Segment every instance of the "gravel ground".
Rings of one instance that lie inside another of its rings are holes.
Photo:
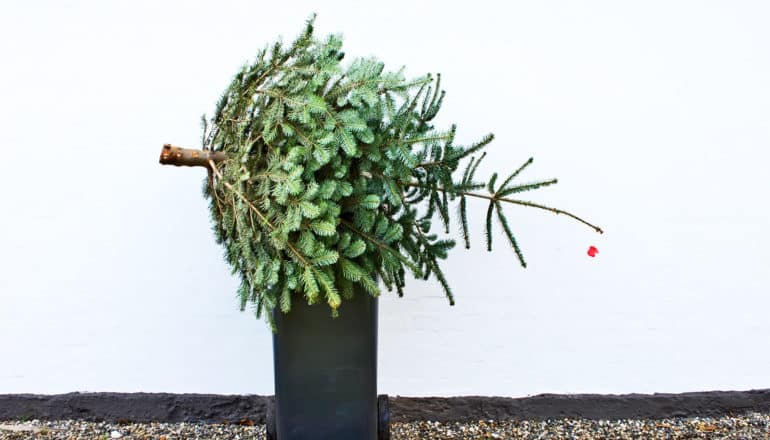
[[[473,423],[424,421],[405,423],[392,423],[391,438],[395,440],[440,439],[530,439],[534,440],[559,439],[770,439],[770,413],[749,413],[744,415],[713,418],[703,417],[650,420],[645,419],[613,420],[559,419],[543,421],[480,421]],[[246,420],[239,424],[151,423],[138,424],[73,421],[13,421],[0,422],[0,440],[21,439],[103,440],[120,439],[130,440],[229,439],[265,439],[265,426],[252,423]]]

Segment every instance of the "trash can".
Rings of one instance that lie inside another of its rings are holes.
[[[293,301],[291,312],[285,314],[276,309],[273,313],[277,330],[273,337],[275,388],[275,401],[268,418],[268,438],[280,440],[310,440],[323,439],[346,440],[377,440],[389,438],[389,417],[386,396],[377,397],[377,323],[378,299],[359,289],[352,300],[344,300],[338,309],[339,316],[332,319],[330,309],[324,304],[309,305],[304,301]]]

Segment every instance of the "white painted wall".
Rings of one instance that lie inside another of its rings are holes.
[[[110,2],[65,1],[4,2],[0,16],[0,189],[0,393],[94,391],[273,393],[271,337],[265,324],[237,311],[234,281],[210,232],[199,170],[162,167],[156,163],[161,143],[198,146],[200,114],[208,112],[238,66],[280,33],[292,39],[312,10],[318,11],[318,33],[343,32],[349,56],[377,55],[394,70],[404,64],[412,75],[442,71],[448,95],[440,122],[458,122],[460,139],[470,141],[492,130],[498,135],[485,171],[513,169],[531,155],[537,159],[524,178],[560,177],[559,185],[532,195],[532,199],[577,212],[607,229],[603,237],[566,218],[516,207],[507,208],[531,267],[522,271],[500,235],[495,253],[483,251],[483,204],[471,205],[475,249],[457,249],[446,265],[458,302],[450,309],[436,284],[412,283],[404,300],[388,295],[381,300],[380,391],[395,395],[526,395],[546,392],[579,393],[672,392],[770,387],[769,310],[770,212],[767,203],[770,132],[770,5],[765,1],[407,2]],[[596,260],[585,256],[589,244],[600,248]]]

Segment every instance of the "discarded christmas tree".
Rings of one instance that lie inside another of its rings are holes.
[[[602,233],[601,229],[567,212],[512,197],[556,183],[556,179],[517,184],[514,178],[532,162],[532,158],[501,180],[495,172],[487,182],[476,181],[476,171],[486,153],[482,151],[494,138],[491,133],[468,147],[454,144],[456,126],[441,131],[432,125],[444,99],[439,77],[426,76],[406,81],[402,72],[385,72],[383,63],[371,58],[357,59],[343,69],[340,37],[332,35],[321,41],[314,38],[312,18],[299,38],[286,48],[280,43],[258,53],[255,61],[241,69],[221,98],[210,121],[204,117],[203,151],[197,153],[168,147],[162,153],[161,163],[208,165],[210,174],[203,188],[210,205],[217,241],[224,246],[227,262],[241,278],[241,307],[254,302],[258,316],[276,306],[289,313],[293,301],[326,302],[334,315],[342,300],[351,298],[356,284],[375,297],[381,294],[376,275],[388,290],[395,288],[401,297],[408,272],[421,279],[438,279],[451,305],[455,299],[440,264],[456,241],[437,236],[433,219],[438,218],[447,234],[451,227],[450,203],[459,202],[459,224],[466,248],[470,248],[467,214],[467,197],[486,199],[486,246],[491,251],[493,221],[499,222],[522,267],[526,267],[524,256],[503,212],[503,203],[527,206],[569,216]]]
[[[602,233],[601,229],[568,212],[516,198],[519,194],[557,183],[556,179],[517,183],[516,178],[533,160],[500,178],[496,172],[485,182],[476,180],[476,172],[493,137],[490,133],[471,145],[455,145],[455,125],[441,131],[432,125],[444,98],[439,75],[406,80],[402,70],[388,73],[377,59],[362,58],[342,67],[341,38],[333,35],[321,40],[314,38],[312,17],[302,34],[286,48],[280,42],[258,53],[255,60],[239,71],[219,101],[211,119],[203,118],[203,151],[164,145],[160,163],[208,167],[203,193],[208,198],[217,241],[224,246],[227,263],[242,278],[239,291],[242,309],[253,303],[257,316],[265,315],[274,330],[277,310],[289,314],[298,300],[310,304],[326,303],[335,318],[342,303],[357,295],[380,296],[380,283],[403,296],[407,272],[421,279],[437,279],[452,305],[455,298],[440,264],[456,241],[436,234],[436,219],[445,233],[450,233],[452,203],[459,205],[459,226],[466,249],[471,246],[468,231],[467,198],[486,199],[486,247],[491,251],[493,222],[499,222],[522,267],[527,263],[503,212],[504,203],[536,208],[571,217]]]

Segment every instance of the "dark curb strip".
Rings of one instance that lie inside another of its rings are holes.
[[[611,419],[653,419],[696,416],[714,417],[752,412],[770,412],[770,389],[746,391],[722,391],[648,395],[640,394],[616,395],[580,394],[570,395],[545,394],[523,398],[487,397],[476,396],[441,398],[429,397],[390,397],[391,422],[399,422],[423,420],[440,421],[466,421],[516,419],[540,420],[562,418]],[[33,419],[49,420],[70,419],[117,422],[181,422],[234,423],[243,422],[264,423],[267,406],[272,404],[273,396],[146,393],[69,393],[60,395],[0,394],[0,420]]]

